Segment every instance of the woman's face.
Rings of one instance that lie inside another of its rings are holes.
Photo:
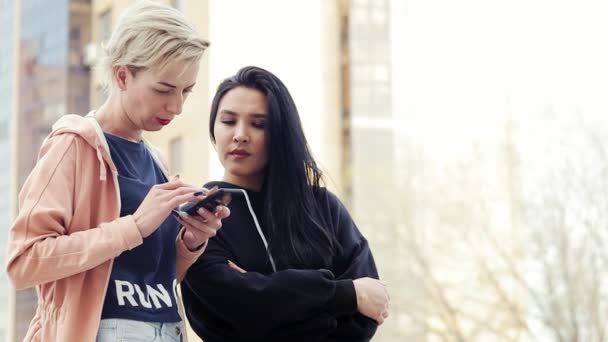
[[[239,86],[227,92],[220,100],[214,126],[215,144],[219,159],[224,168],[224,181],[258,191],[262,185],[264,172],[268,159],[266,145],[266,135],[265,128],[268,116],[267,98],[263,93],[255,89]]]
[[[121,96],[122,107],[135,129],[141,129],[147,131],[158,131],[171,122],[175,117],[181,113],[184,102],[193,88],[198,75],[199,63],[189,63],[184,61],[171,63],[157,73],[149,70],[140,71],[134,76],[123,66],[126,76]]]

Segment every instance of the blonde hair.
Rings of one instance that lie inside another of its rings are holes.
[[[113,92],[116,87],[113,77],[114,67],[122,65],[127,66],[134,76],[137,72],[146,70],[159,71],[172,62],[183,61],[191,63],[198,63],[209,43],[199,35],[194,27],[181,12],[169,6],[146,0],[140,0],[131,5],[122,13],[114,30],[109,40],[103,47],[104,54],[100,66],[102,72],[104,90]]]

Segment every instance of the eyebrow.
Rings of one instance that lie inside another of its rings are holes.
[[[238,116],[238,113],[235,112],[227,109],[223,109],[219,112],[222,114],[227,114],[231,115]],[[267,114],[261,113],[253,113],[249,115],[255,118],[266,118],[267,116]]]
[[[169,87],[174,89],[177,88],[176,86],[169,83],[164,82],[160,81],[161,82],[157,82],[158,84]],[[186,87],[186,89],[189,88],[193,87],[196,83],[191,84],[190,86]]]

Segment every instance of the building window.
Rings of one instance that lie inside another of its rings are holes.
[[[183,141],[182,137],[178,137],[170,140],[170,172],[174,174],[182,172],[183,168]]]

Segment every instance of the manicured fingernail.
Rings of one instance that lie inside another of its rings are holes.
[[[203,195],[203,192],[201,191],[197,191],[199,192],[194,192],[193,194],[194,196],[198,196]]]
[[[180,214],[177,210],[173,209],[171,212],[171,213],[173,216],[178,218],[181,217]]]

